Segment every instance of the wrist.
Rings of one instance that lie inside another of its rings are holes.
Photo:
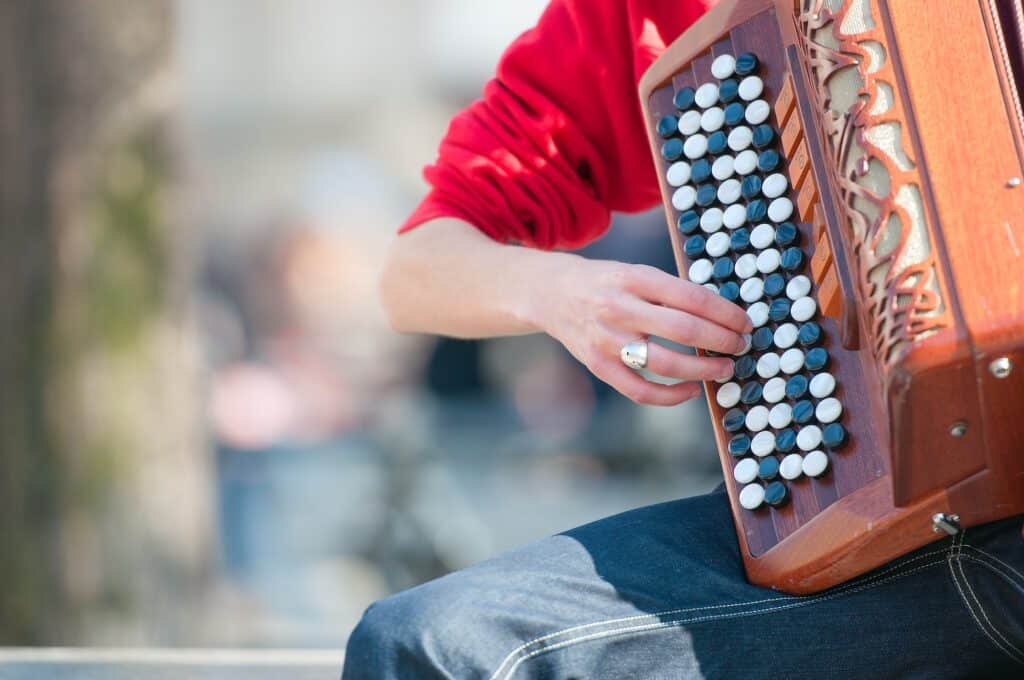
[[[568,282],[581,264],[586,262],[585,258],[570,253],[543,251],[530,251],[529,261],[519,269],[521,285],[512,312],[519,322],[535,331],[555,335],[553,331],[555,322],[564,315],[563,311],[565,296],[565,292],[570,289]]]

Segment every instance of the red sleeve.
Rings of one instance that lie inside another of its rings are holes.
[[[553,0],[535,27],[518,38],[502,56],[495,78],[486,84],[482,98],[454,117],[441,143],[436,162],[423,173],[432,189],[399,231],[406,231],[430,219],[447,216],[466,220],[496,240],[544,248],[575,248],[594,240],[607,230],[611,211],[638,211],[656,204],[659,194],[637,93],[638,79],[665,47],[703,13],[712,0]]]

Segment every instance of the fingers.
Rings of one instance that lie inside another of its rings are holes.
[[[701,394],[701,385],[695,382],[683,382],[672,385],[664,385],[648,381],[625,365],[617,358],[603,357],[589,367],[596,376],[636,403],[648,405],[669,406],[678,405]]]
[[[671,275],[653,267],[638,265],[630,268],[626,283],[628,290],[643,299],[698,316],[738,333],[748,333],[752,331],[752,324],[746,313],[737,305],[726,300],[716,293],[701,286]]]
[[[746,347],[746,340],[741,334],[695,315],[675,309],[650,304],[642,300],[635,299],[623,305],[624,326],[638,331],[643,335],[655,335],[680,344],[696,347],[726,354],[740,353]]]
[[[685,354],[663,346],[654,342],[648,342],[648,360],[646,368],[656,375],[693,381],[709,381],[732,377],[734,369],[734,360],[722,357],[701,357]]]

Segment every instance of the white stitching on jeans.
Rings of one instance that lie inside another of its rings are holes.
[[[1023,574],[1011,565],[1002,560],[996,556],[983,550],[983,549],[970,545],[966,545],[967,548],[986,556],[991,559],[1006,567],[1024,582],[1024,574]]]
[[[809,602],[832,595],[839,594],[859,585],[868,583],[885,575],[919,560],[936,554],[947,553],[948,549],[940,549],[925,553],[891,566],[885,570],[845,584],[837,590],[825,595],[795,596],[785,596],[735,603],[676,609],[612,619],[578,625],[550,633],[523,643],[507,655],[492,675],[490,680],[497,680],[506,665],[527,648],[558,636],[584,629],[644,619],[655,618],[675,614],[744,606],[780,601],[792,600]]]
[[[992,622],[985,609],[983,604],[977,596],[965,572],[963,564],[962,547],[957,556],[957,564],[958,568],[968,592],[977,606],[977,608],[993,633],[1008,647],[1014,651],[1018,656],[1013,658],[1019,662],[1024,662],[1024,653],[1019,648],[1006,638],[1003,634]]]
[[[966,559],[983,565],[998,575],[1020,594],[1024,596],[1024,586],[1020,582],[1016,580],[1009,574],[987,560],[981,557],[966,555],[962,555],[960,559]]]
[[[894,574],[884,579],[865,583],[857,588],[832,593],[828,595],[808,598],[794,598],[792,603],[776,607],[771,607],[749,612],[738,612],[665,622],[660,622],[633,627],[616,629],[570,639],[532,652],[518,659],[505,675],[506,679],[510,678],[521,664],[532,658],[557,649],[584,641],[628,633],[642,632],[693,623],[757,615],[804,606],[819,601],[827,600],[873,588],[887,582],[898,579],[942,563],[944,559],[937,559],[907,571]]]

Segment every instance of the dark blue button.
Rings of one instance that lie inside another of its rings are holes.
[[[736,432],[744,427],[745,419],[745,414],[743,410],[738,408],[733,408],[726,413],[723,417],[722,422],[724,429],[729,432]]]
[[[706,181],[712,175],[712,167],[710,162],[705,159],[700,159],[691,164],[690,181],[694,184],[700,184]]]
[[[729,78],[721,82],[719,86],[719,97],[721,102],[727,104],[734,101],[738,96],[738,82],[734,79]]]
[[[736,360],[734,364],[734,377],[739,380],[744,380],[753,376],[756,371],[756,361],[751,355],[747,354]]]
[[[745,114],[745,108],[743,104],[739,102],[735,102],[728,105],[724,111],[724,116],[725,124],[731,126],[735,126],[743,122]]]
[[[815,408],[813,403],[809,400],[803,400],[796,403],[792,408],[792,415],[793,421],[799,424],[804,424],[810,421],[814,418],[814,412]]]
[[[674,161],[680,158],[683,153],[683,141],[678,138],[672,138],[665,143],[661,148],[661,154],[666,161]]]
[[[698,229],[700,222],[700,216],[696,211],[688,210],[680,215],[677,221],[677,227],[682,234],[687,235],[693,234]]]
[[[822,441],[825,447],[834,450],[840,448],[846,442],[847,434],[845,428],[839,423],[831,423],[824,428],[822,435]]]
[[[829,356],[826,350],[821,347],[817,347],[807,352],[805,358],[805,366],[808,371],[814,372],[822,370],[829,362]]]
[[[762,386],[757,381],[752,381],[744,384],[744,385],[741,391],[741,400],[743,404],[750,405],[756,404],[761,399],[762,393]]]
[[[789,316],[791,305],[789,298],[781,297],[773,300],[769,306],[769,318],[773,321],[778,322],[782,322]]]
[[[766,124],[760,124],[753,129],[752,142],[755,148],[761,149],[770,145],[775,140],[775,133],[771,126]]]
[[[737,457],[743,457],[749,453],[751,445],[751,438],[745,434],[740,434],[735,436],[729,441],[728,448],[730,455]]]
[[[755,73],[759,66],[759,58],[752,52],[746,52],[737,57],[735,65],[735,71],[737,75],[746,76]]]
[[[764,502],[773,507],[778,507],[783,505],[787,500],[789,495],[786,485],[779,481],[774,481],[765,486],[765,493]]]
[[[773,343],[773,333],[771,329],[767,327],[758,328],[753,334],[751,342],[754,349],[758,351],[763,351],[772,347]]]
[[[774,298],[780,295],[785,291],[786,283],[785,278],[779,272],[774,272],[765,278],[763,291],[766,296],[770,298]]]
[[[757,199],[747,204],[747,219],[752,223],[760,222],[765,216],[767,212],[767,203],[763,200]]]
[[[694,260],[700,257],[705,251],[706,242],[704,237],[698,234],[688,237],[684,245],[684,251],[688,258]]]
[[[759,195],[762,185],[762,179],[757,175],[752,174],[745,177],[741,183],[741,193],[744,198],[748,199],[753,199]]]
[[[667,115],[660,119],[657,125],[657,131],[659,135],[665,138],[673,136],[678,130],[678,121],[675,116]]]
[[[730,248],[735,252],[742,252],[748,249],[750,245],[750,233],[748,229],[744,228],[739,228],[732,232],[730,239]]]
[[[717,195],[717,187],[711,184],[705,184],[697,188],[696,203],[702,207],[706,207],[715,202]]]
[[[776,479],[779,473],[779,463],[777,459],[771,456],[761,459],[758,472],[758,475],[762,480],[769,481]]]
[[[781,157],[779,153],[773,149],[768,149],[761,152],[758,158],[758,162],[757,166],[760,171],[765,173],[774,171],[778,167],[781,162]]]
[[[808,389],[808,381],[806,377],[800,373],[791,377],[786,383],[785,393],[790,399],[797,400],[805,396]]]
[[[799,272],[804,263],[804,255],[800,247],[792,246],[783,251],[781,255],[780,262],[782,268],[790,272]]]
[[[798,334],[798,339],[801,345],[807,347],[815,345],[821,338],[822,332],[820,327],[816,322],[808,321],[801,325]]]
[[[714,155],[719,155],[725,152],[727,148],[727,135],[721,129],[708,136],[707,141],[707,153]]]
[[[715,279],[720,281],[727,279],[732,276],[734,269],[733,261],[727,257],[722,257],[715,261],[713,267],[712,274]]]
[[[734,303],[738,301],[740,297],[740,287],[735,281],[729,281],[723,284],[722,284],[718,291],[720,296],[729,301]]]
[[[790,222],[784,222],[776,226],[775,231],[775,243],[782,248],[796,245],[798,243],[800,234],[796,226]]]
[[[674,103],[677,108],[684,111],[693,107],[695,100],[695,89],[688,87],[684,87],[676,92],[674,98]]]
[[[796,433],[790,428],[785,428],[777,433],[775,441],[776,450],[782,453],[790,453],[796,446]]]

